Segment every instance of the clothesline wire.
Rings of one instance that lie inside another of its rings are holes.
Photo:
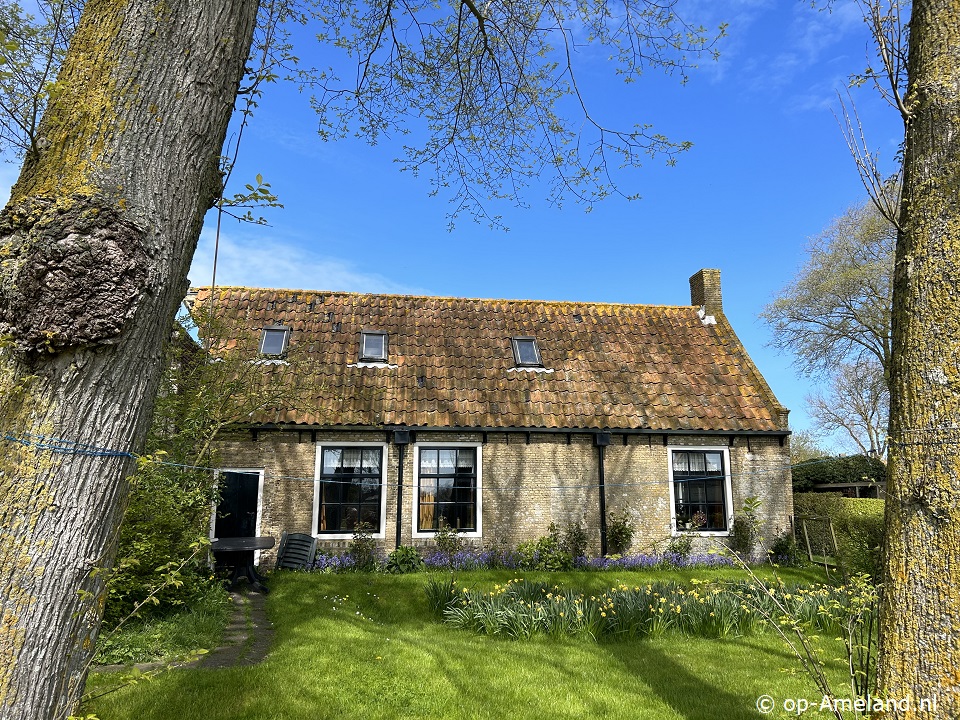
[[[59,438],[28,433],[17,435],[5,431],[0,438],[4,441],[60,454],[100,457],[112,457],[133,459],[153,465],[189,471],[206,472],[215,475],[226,472],[246,472],[262,474],[264,480],[295,482],[323,482],[329,484],[356,485],[358,478],[375,480],[378,487],[393,489],[400,487],[401,483],[386,480],[381,472],[364,477],[361,473],[345,480],[280,474],[252,468],[248,469],[217,467],[187,464],[161,460],[149,455],[137,455],[133,453],[93,446]],[[780,464],[752,471],[732,472],[728,474],[685,477],[682,482],[723,479],[728,476],[732,479],[779,474],[800,464],[805,466],[835,460],[834,456],[806,461],[802,463]],[[652,479],[641,479],[624,482],[604,481],[605,488],[620,488],[650,486],[663,486],[665,478],[659,475]],[[536,489],[565,491],[598,489],[598,480],[587,484],[536,485]],[[481,482],[479,491],[510,491],[530,489],[531,484],[486,485]],[[407,487],[413,484],[409,481],[402,484]]]

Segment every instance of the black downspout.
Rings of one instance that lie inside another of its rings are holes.
[[[393,441],[398,449],[398,478],[397,501],[396,534],[396,547],[400,547],[401,543],[402,517],[403,479],[405,448],[410,440],[410,436],[409,431],[395,431],[393,434]]]
[[[605,471],[604,467],[605,447],[610,444],[610,433],[597,433],[595,436],[595,443],[598,448],[599,472],[598,482],[599,486],[600,535],[601,543],[601,556],[606,556],[608,548],[607,543],[607,525],[605,501]]]

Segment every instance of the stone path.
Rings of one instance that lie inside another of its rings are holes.
[[[202,668],[221,668],[257,664],[265,658],[271,647],[274,633],[272,624],[266,616],[264,595],[256,592],[241,593],[230,592],[235,608],[224,634],[222,645],[203,656],[197,665]]]
[[[234,607],[220,646],[192,662],[186,663],[173,663],[171,667],[196,667],[214,669],[257,664],[265,658],[271,647],[274,635],[273,627],[265,613],[265,595],[255,592],[230,592]],[[130,669],[128,665],[93,666],[92,671],[103,673],[124,671]],[[142,663],[132,666],[144,672],[166,667],[169,663],[155,662],[157,663]]]

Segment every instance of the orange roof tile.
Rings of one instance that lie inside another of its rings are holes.
[[[312,386],[323,388],[313,404],[305,409],[285,408],[253,419],[257,422],[351,426],[383,425],[453,427],[583,429],[588,428],[772,432],[786,430],[786,411],[777,401],[722,314],[716,314],[716,325],[703,325],[696,307],[451,298],[229,287],[217,287],[215,301],[218,314],[249,335],[247,346],[255,345],[263,326],[284,325],[292,328],[289,354],[310,369]],[[389,333],[389,367],[357,367],[361,330],[375,330]],[[511,337],[535,336],[546,372],[515,368]],[[205,308],[210,302],[209,288],[198,288],[194,301]]]

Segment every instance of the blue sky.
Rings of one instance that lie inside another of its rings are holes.
[[[641,194],[641,200],[608,199],[588,213],[574,203],[551,208],[543,188],[531,187],[523,199],[530,207],[493,206],[510,229],[506,232],[463,218],[448,232],[448,198],[429,196],[429,181],[397,170],[400,145],[386,139],[374,148],[359,140],[322,142],[307,97],[288,84],[269,87],[245,139],[235,178],[242,185],[260,172],[286,208],[265,212],[269,228],[225,222],[221,236],[217,284],[458,296],[664,304],[689,304],[688,277],[704,266],[721,269],[726,314],[781,402],[790,408],[793,429],[809,427],[803,399],[813,386],[792,367],[792,359],[769,348],[769,332],[756,316],[800,268],[808,238],[865,195],[835,118],[849,75],[866,67],[870,50],[867,30],[852,1],[840,0],[832,13],[816,11],[806,0],[732,0],[722,3],[680,0],[681,13],[709,25],[730,23],[718,62],[703,60],[686,85],[652,70],[630,87],[616,78],[600,52],[577,57],[581,84],[592,112],[609,125],[653,124],[656,131],[695,144],[672,168],[653,158],[642,169],[617,176],[624,190]],[[890,171],[901,132],[897,116],[866,88],[853,93],[870,142]],[[215,221],[210,214],[189,276],[194,284],[209,284]],[[310,41],[295,48],[306,63],[327,64],[330,50]]]

